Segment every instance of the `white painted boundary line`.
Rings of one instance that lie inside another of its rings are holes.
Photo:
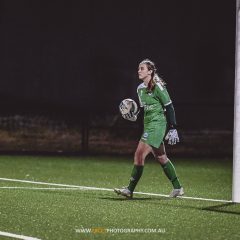
[[[81,190],[80,188],[64,187],[66,188],[57,187],[59,188],[49,187],[44,188],[40,187],[21,187],[13,186],[15,187],[2,186],[4,187],[0,187],[0,189],[19,189],[34,190]]]
[[[26,180],[14,179],[4,178],[0,178],[0,180],[4,181],[17,182],[27,183],[43,185],[53,186],[66,187],[76,188],[84,190],[92,190],[109,191],[113,191],[112,189],[106,188],[102,188],[90,187],[75,185],[61,184],[53,183],[39,182]]]
[[[194,197],[180,196],[176,198],[189,199],[194,200],[207,201],[218,202],[229,203],[227,202],[232,203],[232,201],[230,200],[213,199],[204,198]],[[160,194],[150,193],[138,192],[134,192],[135,195],[136,193],[139,194],[143,195],[158,196],[169,197],[169,195]]]
[[[4,181],[17,182],[27,183],[52,186],[66,187],[63,189],[67,190],[68,188],[72,190],[90,190],[109,191],[113,192],[113,189],[105,188],[90,187],[84,186],[75,185],[61,184],[54,183],[40,182],[26,180],[14,179],[4,178],[0,178],[0,180]],[[182,196],[177,198],[187,199],[204,201],[221,202],[225,203],[232,202],[231,200],[212,199],[205,198],[189,197],[185,196]],[[153,193],[135,192],[133,193],[135,194],[146,195],[150,196],[154,196],[169,197],[168,195]],[[41,189],[43,190],[52,190],[52,188],[43,188]],[[30,188],[28,189],[40,189],[42,188]],[[60,190],[62,188],[54,188],[55,190],[58,189]],[[6,188],[13,188],[11,187],[3,187]],[[16,188],[21,188],[19,187],[13,187]]]
[[[17,239],[28,240],[40,240],[42,239],[31,237],[26,236],[22,235],[19,235],[7,232],[4,232],[0,231],[0,236],[4,236],[13,238]]]

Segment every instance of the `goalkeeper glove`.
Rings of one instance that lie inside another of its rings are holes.
[[[165,140],[168,140],[168,144],[173,145],[175,145],[178,141],[179,143],[179,138],[178,133],[176,129],[170,129],[167,134],[165,138]]]
[[[132,121],[136,121],[137,120],[137,116],[139,112],[138,111],[135,115],[131,110],[130,112],[126,114],[122,114],[122,117],[127,120]]]

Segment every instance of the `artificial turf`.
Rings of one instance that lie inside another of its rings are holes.
[[[171,199],[159,196],[135,195],[133,200],[127,200],[116,195],[112,191],[96,190],[81,190],[61,189],[57,190],[35,189],[39,187],[44,188],[53,186],[0,180],[0,187],[29,187],[25,188],[0,188],[0,231],[7,232],[44,239],[130,239],[239,239],[240,204],[197,200],[191,199]],[[106,188],[120,187],[126,185],[130,176],[132,165],[132,158],[108,157],[61,157],[21,156],[0,156],[0,178],[21,179],[32,181]],[[230,159],[173,159],[177,172],[184,187],[186,196],[230,200],[231,196],[232,166]],[[166,194],[170,192],[172,188],[159,165],[151,159],[147,160],[143,174],[136,191]],[[82,233],[83,229],[90,229],[92,233]],[[151,228],[154,232],[146,232]],[[5,238],[0,236],[0,240]]]

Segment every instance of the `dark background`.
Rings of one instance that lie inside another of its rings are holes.
[[[184,129],[221,129],[232,130],[233,126],[235,38],[235,1],[227,0],[195,1],[187,0],[183,1],[143,0],[116,1],[110,0],[80,1],[24,1],[0,0],[0,102],[1,114],[36,114],[55,115],[59,118],[69,117],[73,118],[88,114],[118,114],[118,103],[124,98],[129,97],[137,99],[136,90],[139,83],[137,76],[138,63],[145,58],[149,58],[157,64],[159,74],[164,78],[175,107],[179,126]]]

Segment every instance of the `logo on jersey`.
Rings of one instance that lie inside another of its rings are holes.
[[[152,110],[154,109],[154,105],[145,105],[147,104],[143,105],[145,110],[147,111]]]
[[[148,134],[149,133],[145,132],[142,137],[143,140],[146,140],[148,136]]]

